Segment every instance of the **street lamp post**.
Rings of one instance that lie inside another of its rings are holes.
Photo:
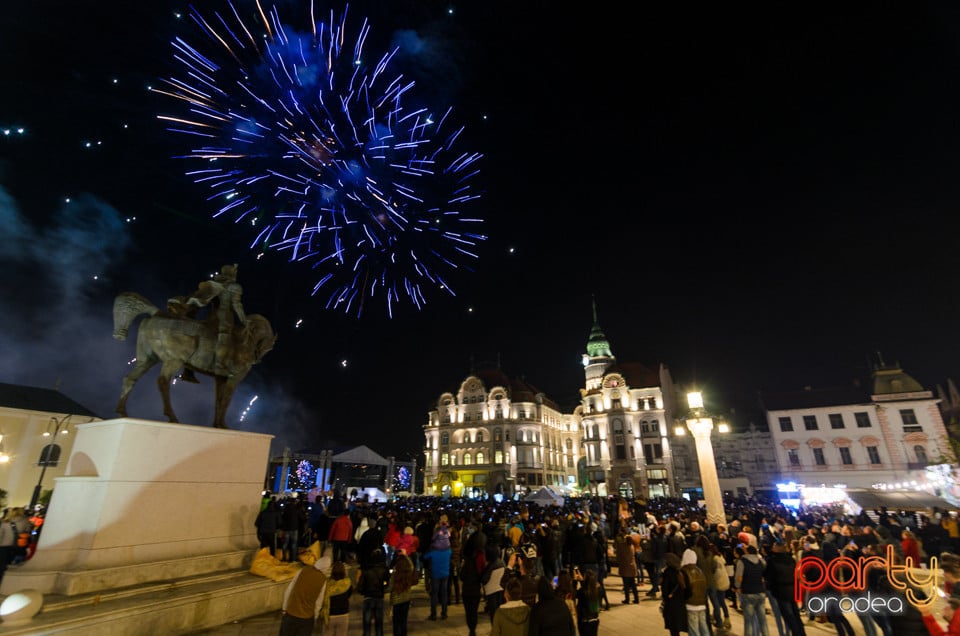
[[[726,523],[726,519],[723,502],[711,439],[711,433],[713,429],[713,419],[705,414],[701,392],[687,393],[688,404],[691,410],[691,417],[686,418],[686,425],[694,438],[707,513],[706,521],[710,524]]]
[[[61,418],[51,417],[51,423],[56,425],[51,435],[48,423],[48,430],[43,433],[44,437],[51,437],[51,442],[45,445],[41,451],[40,462],[42,469],[37,483],[34,489],[29,506],[30,511],[34,510],[40,496],[46,469],[50,465],[56,466],[59,461],[59,449],[56,443],[58,435],[62,432],[66,434],[66,427],[73,414],[69,414]]]

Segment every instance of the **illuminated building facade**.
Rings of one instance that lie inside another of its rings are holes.
[[[927,466],[954,460],[937,399],[897,365],[886,365],[880,360],[873,368],[869,390],[856,385],[837,389],[809,389],[797,392],[763,395],[762,400],[782,479],[806,486],[841,485],[851,488],[869,488],[880,483],[898,483],[923,486]]]
[[[594,322],[583,358],[585,385],[580,391],[580,401],[566,414],[559,405],[524,380],[509,377],[498,368],[479,370],[464,379],[456,391],[441,394],[424,425],[425,447],[425,493],[459,496],[516,495],[547,486],[567,494],[587,492],[604,496],[617,493],[627,497],[673,496],[673,471],[668,438],[672,420],[673,386],[668,369],[662,365],[657,373],[637,364],[617,364],[594,313]]]

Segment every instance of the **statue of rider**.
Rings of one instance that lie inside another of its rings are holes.
[[[238,264],[223,265],[220,272],[210,280],[201,282],[196,290],[184,301],[180,298],[169,299],[168,306],[186,305],[176,312],[193,318],[198,308],[210,305],[216,318],[217,334],[213,372],[220,377],[232,375],[229,363],[229,358],[231,351],[231,340],[235,323],[234,316],[245,326],[247,320],[241,300],[242,294],[242,287],[237,281]],[[185,369],[181,376],[182,381],[198,382],[191,369]]]

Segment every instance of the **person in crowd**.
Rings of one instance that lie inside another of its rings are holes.
[[[481,581],[485,603],[485,610],[492,625],[496,609],[503,603],[504,598],[502,584],[502,578],[506,570],[506,566],[500,555],[500,551],[495,545],[488,543],[485,552],[485,567],[481,574]]]
[[[368,556],[365,563],[361,564],[357,574],[357,591],[363,598],[362,610],[363,636],[371,636],[371,625],[376,636],[383,636],[384,618],[384,602],[390,574],[386,566],[386,557],[381,547]],[[375,526],[371,529],[376,530]]]
[[[462,554],[462,528],[460,522],[456,521],[449,526],[449,543],[451,554],[450,576],[448,578],[448,585],[447,596],[451,604],[459,604],[461,595],[460,582],[460,570]]]
[[[901,533],[901,547],[904,557],[912,559],[912,563],[914,567],[919,567],[922,562],[920,552],[920,547],[915,534],[910,530],[903,530]]]
[[[642,545],[642,551],[641,555],[649,549],[649,558],[644,560],[651,583],[651,588],[646,594],[647,597],[656,597],[661,588],[660,583],[660,578],[664,565],[664,558],[667,552],[666,528],[662,525],[655,525],[649,532],[648,537],[649,547]]]
[[[576,636],[576,628],[574,620],[568,610],[563,598],[557,594],[549,579],[545,576],[539,578],[538,599],[531,611],[529,627],[529,636]]]
[[[626,525],[621,525],[615,544],[615,553],[619,575],[622,583],[624,598],[623,603],[628,605],[632,594],[634,603],[639,603],[639,593],[637,585],[637,579],[638,573],[634,542]]]
[[[346,575],[346,564],[342,561],[335,561],[331,567],[331,574],[326,586],[321,614],[322,622],[325,636],[347,636],[349,625],[349,614],[350,610],[349,599],[354,590],[352,583]]]
[[[417,561],[419,553],[418,549],[419,545],[418,539],[414,532],[414,528],[408,525],[404,527],[402,534],[398,539],[395,549],[395,554],[404,554],[409,557],[414,564],[415,569],[417,569]]]
[[[923,549],[928,567],[930,567],[932,558],[939,558],[941,552],[948,551],[949,535],[938,520],[925,516],[921,516],[921,524],[917,532],[918,537]]]
[[[394,562],[398,543],[402,534],[403,526],[399,524],[395,513],[389,512],[387,516],[387,522],[384,534],[384,543],[386,547],[386,555],[388,564],[392,565]]]
[[[319,556],[323,557],[325,553],[328,543],[330,529],[333,519],[327,514],[327,509],[318,498],[311,510],[311,514],[308,521],[313,541],[319,542]]]
[[[327,577],[321,570],[321,564],[319,558],[311,566],[301,568],[290,582],[285,590],[282,605],[282,614],[280,630],[280,636],[309,636],[314,633],[317,619],[320,615],[325,600],[323,594],[327,581]]]
[[[960,611],[957,611],[960,606],[960,598],[950,597],[944,603],[942,613],[944,619],[947,623],[946,629],[938,622],[932,611],[931,606],[925,606],[921,609],[922,619],[928,631],[930,636],[960,636]]]
[[[400,553],[395,555],[393,569],[389,576],[386,593],[387,592],[392,610],[392,636],[407,636],[409,611],[411,603],[411,591],[418,578],[418,574],[414,568],[412,561],[407,555]]]
[[[498,607],[495,613],[492,625],[491,636],[528,636],[531,607],[521,600],[522,589],[519,579],[510,579],[504,591],[505,602]]]
[[[583,636],[597,636],[600,623],[600,614],[602,594],[595,570],[587,570],[583,575],[583,580],[577,591],[577,619],[578,635]]]
[[[353,526],[348,509],[344,507],[340,515],[336,517],[331,525],[329,536],[329,541],[333,547],[333,553],[332,557],[334,561],[346,562],[348,558],[348,547],[353,535]]]
[[[505,589],[506,585],[510,580],[515,578],[520,580],[522,589],[521,597],[531,608],[536,603],[539,586],[539,578],[534,573],[535,565],[533,559],[518,552],[512,552],[508,559],[500,585]]]
[[[298,561],[300,547],[299,543],[302,529],[306,526],[306,515],[300,499],[288,499],[281,508],[281,523],[280,528],[283,534],[283,544],[281,560],[287,562],[294,562]]]
[[[423,554],[424,569],[430,572],[430,602],[431,610],[428,619],[436,622],[438,605],[441,613],[439,617],[442,621],[447,619],[448,599],[447,593],[448,589],[448,578],[450,574],[451,551],[449,545],[449,536],[445,542],[435,538],[429,550]]]
[[[255,525],[260,548],[268,548],[272,557],[276,555],[277,542],[276,538],[280,520],[279,510],[278,510],[275,499],[271,498],[267,502],[266,507],[258,513],[255,521]]]
[[[360,536],[357,545],[357,551],[358,561],[361,568],[366,566],[370,559],[376,555],[377,560],[385,559],[385,554],[383,550],[384,540],[384,536],[378,524],[378,518],[376,514],[372,514],[367,517],[366,529]]]
[[[664,628],[668,630],[671,636],[679,636],[680,632],[688,632],[685,594],[681,588],[681,558],[672,552],[666,552],[664,559],[664,568],[661,574],[661,610],[664,621]]]
[[[729,609],[726,604],[725,594],[729,590],[731,582],[726,570],[726,561],[715,543],[711,543],[709,547],[710,555],[714,562],[714,582],[712,586],[708,586],[708,595],[711,599],[714,613],[714,626],[718,629],[729,631],[731,627]]]
[[[0,556],[6,556],[8,559],[3,567],[3,571],[10,565],[24,562],[27,558],[33,527],[24,507],[13,507],[4,515],[2,524],[13,533],[12,547],[9,551],[3,550],[9,554],[4,555],[0,552]]]
[[[734,586],[739,593],[744,623],[744,636],[768,636],[768,629],[765,614],[766,599],[763,574],[766,564],[760,557],[756,545],[748,545],[745,549],[745,553],[737,560],[734,578]]]
[[[680,586],[685,602],[685,608],[687,612],[687,630],[690,636],[710,636],[710,628],[708,624],[707,599],[707,582],[704,572],[697,566],[697,551],[692,548],[688,548],[681,559]],[[702,535],[698,535],[698,539],[706,539]]]
[[[462,585],[462,592],[465,617],[470,636],[476,636],[476,630],[479,618],[479,611],[480,601],[483,594],[483,586],[481,580],[482,569],[486,563],[485,551],[486,545],[485,535],[480,531],[475,531],[467,539],[463,547],[458,576]]]
[[[805,630],[799,607],[795,599],[795,579],[797,562],[782,540],[778,539],[771,545],[763,574],[770,600],[777,603],[787,629],[792,636],[806,636]]]

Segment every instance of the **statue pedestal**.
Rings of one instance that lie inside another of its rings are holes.
[[[248,566],[258,547],[254,522],[259,509],[272,436],[198,426],[122,418],[79,425],[65,476],[58,478],[34,556],[22,565],[9,567],[0,585],[0,596],[31,588],[47,594],[74,595],[215,572]]]

